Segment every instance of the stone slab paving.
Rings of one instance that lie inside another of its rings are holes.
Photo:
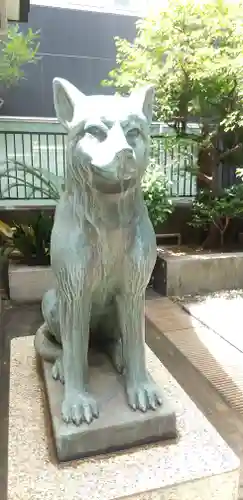
[[[233,346],[243,353],[243,290],[236,290],[234,291],[224,291],[217,293],[195,298],[190,297],[182,299],[181,302],[186,310],[194,317],[196,318],[206,325]]]
[[[164,396],[173,406],[177,416],[178,439],[140,446],[118,453],[108,454],[59,465],[49,456],[50,448],[52,453],[52,447],[46,432],[48,419],[45,419],[46,406],[43,400],[43,388],[37,373],[36,360],[32,336],[11,340],[11,365],[9,419],[9,464],[8,477],[9,493],[8,500],[44,499],[49,500],[115,500],[127,498],[137,500],[209,500],[236,500],[238,495],[239,475],[239,460],[197,407],[151,351],[146,349],[148,369],[159,386],[163,387]]]
[[[243,461],[243,352],[241,352],[241,343],[240,328],[243,300],[243,292],[223,292],[209,297],[199,298],[185,298],[180,304],[167,298],[158,297],[151,301],[147,302],[147,317],[156,330],[153,349],[158,342],[168,341],[168,350],[172,352],[174,357],[180,356],[180,362],[175,364],[175,359],[167,364],[168,368],[173,365],[173,375],[178,368],[178,379],[181,383],[190,363],[196,381],[199,376],[201,382],[193,386],[191,397],[197,402],[205,381],[208,385],[204,392],[204,397],[199,401],[209,419],[214,410],[217,403],[217,409],[223,412],[220,419],[216,417],[214,421],[214,425]],[[192,381],[189,377],[184,380],[184,387],[187,391]],[[243,486],[241,487],[240,499],[243,499]],[[211,399],[214,395],[215,401],[207,402],[207,398]],[[242,471],[242,485],[243,485],[243,469]],[[218,397],[222,398],[217,402]]]
[[[239,412],[232,408],[200,370],[196,368],[191,361],[173,341],[173,332],[188,331],[192,326],[191,318],[179,305],[174,303],[167,298],[162,298],[150,291],[147,303],[147,314],[156,326],[147,330],[147,343],[156,354],[163,364],[178,382],[221,435],[228,444],[243,461],[243,417]],[[6,490],[7,482],[8,419],[9,389],[9,347],[11,339],[32,334],[40,324],[41,318],[39,305],[29,305],[15,306],[5,311],[0,318],[0,388],[1,394],[0,417],[0,496],[1,500],[7,500]],[[239,500],[243,500],[243,469],[242,472]],[[167,318],[167,326],[173,324],[173,329],[164,330],[163,319]],[[203,329],[202,322],[194,319],[195,323]]]
[[[203,298],[187,299],[181,301],[182,308],[179,304],[163,298],[147,302],[147,316],[152,322],[184,355],[207,379],[220,393],[233,408],[243,413],[243,352],[240,348],[243,337],[240,331],[240,325],[243,308],[243,297],[229,292]]]
[[[243,354],[210,329],[184,312],[185,317],[183,321],[179,321],[183,312],[176,304],[171,307],[171,319],[177,327],[174,329],[165,329],[169,318],[164,319],[163,314],[163,306],[156,314],[154,310],[154,305],[149,306],[148,318],[151,318],[154,325],[162,330],[163,334],[175,345],[186,358],[215,388],[230,405],[233,408],[238,411],[243,415]],[[188,326],[185,328],[186,321],[188,321]],[[178,308],[178,318],[176,313]],[[164,313],[167,314],[167,309]]]

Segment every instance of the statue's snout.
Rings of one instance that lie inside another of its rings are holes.
[[[135,175],[136,169],[134,163],[134,162],[129,161],[134,159],[134,154],[132,148],[128,147],[123,149],[116,155],[116,156],[119,162],[118,173],[118,177],[124,180],[126,180],[130,179]]]

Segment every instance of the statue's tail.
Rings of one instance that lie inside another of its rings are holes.
[[[59,358],[62,353],[62,347],[55,342],[51,340],[50,334],[46,322],[39,327],[36,333],[34,343],[35,348],[38,354],[46,361],[51,362],[55,362],[57,358]]]

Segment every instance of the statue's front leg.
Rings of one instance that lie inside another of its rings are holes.
[[[83,422],[90,423],[93,419],[98,417],[98,410],[96,402],[92,396],[88,393],[88,352],[89,336],[90,316],[91,306],[89,293],[80,286],[75,286],[70,278],[60,292],[60,327],[63,350],[63,366],[65,382],[64,391],[64,400],[62,404],[62,414],[63,420],[67,423],[72,422],[78,426]]]
[[[128,403],[134,410],[138,409],[144,412],[150,408],[154,409],[162,404],[162,397],[159,389],[148,372],[146,367],[145,350],[145,298],[144,293],[136,294],[131,291],[127,291],[117,297],[121,328],[122,332],[123,348],[123,356],[125,367],[125,380]]]

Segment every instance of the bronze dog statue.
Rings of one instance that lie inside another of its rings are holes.
[[[88,388],[88,352],[90,337],[96,339],[97,343],[111,358],[118,371],[123,373],[128,403],[133,410],[156,409],[162,402],[160,392],[147,371],[145,356],[145,291],[156,260],[156,239],[142,195],[141,180],[149,161],[149,127],[152,117],[153,88],[149,87],[134,91],[129,97],[111,96],[86,96],[70,83],[61,79],[55,79],[53,83],[56,114],[68,133],[67,148],[67,171],[66,188],[57,206],[51,240],[51,266],[57,282],[57,289],[48,291],[43,298],[42,309],[45,322],[36,333],[35,346],[38,353],[46,359],[53,362],[53,377],[65,383],[62,410],[63,421],[79,425],[83,422],[89,423],[98,416],[98,407]]]

